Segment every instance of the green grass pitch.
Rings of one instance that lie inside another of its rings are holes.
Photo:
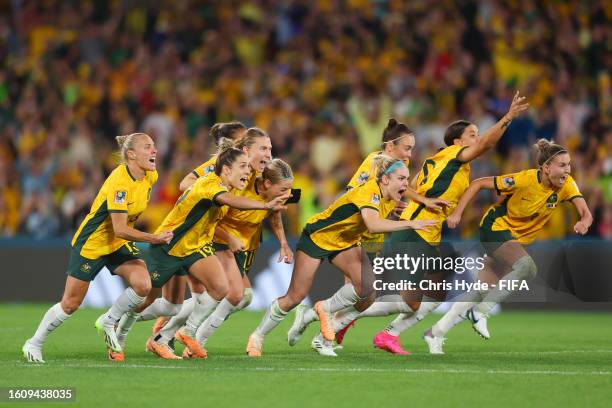
[[[108,407],[113,406],[149,406],[270,407],[317,406],[341,407],[372,406],[519,406],[608,406],[612,400],[612,315],[603,313],[505,312],[489,321],[493,339],[485,341],[476,336],[468,324],[462,324],[450,333],[443,356],[430,356],[419,335],[439,317],[431,316],[401,337],[403,345],[415,354],[411,356],[394,356],[373,348],[371,342],[373,334],[384,327],[390,318],[363,319],[347,335],[344,348],[337,358],[323,358],[308,348],[317,325],[310,327],[299,344],[292,349],[286,342],[286,332],[292,322],[293,314],[266,339],[263,359],[249,359],[244,354],[247,338],[262,316],[258,313],[242,312],[232,316],[208,343],[209,358],[204,361],[164,361],[144,352],[144,345],[152,323],[138,323],[128,339],[125,364],[106,361],[104,343],[92,326],[100,310],[82,309],[50,336],[44,354],[47,363],[43,365],[26,364],[21,357],[20,349],[25,339],[32,334],[47,305],[0,305],[0,387],[76,387],[76,403],[44,403],[45,407],[60,406]]]

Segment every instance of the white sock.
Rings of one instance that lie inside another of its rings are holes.
[[[258,334],[263,337],[273,330],[277,326],[282,322],[287,315],[289,311],[286,312],[282,310],[278,304],[278,299],[276,299],[270,306],[255,331]]]
[[[459,302],[454,302],[451,308],[431,329],[433,335],[437,337],[444,337],[448,331],[452,328],[457,324],[462,321],[460,316],[464,314],[471,308],[476,304],[476,301],[463,301]]]
[[[396,317],[387,327],[385,331],[394,336],[399,336],[404,331],[418,323],[420,321],[439,306],[441,302],[427,296],[423,296],[423,298],[419,308],[416,312],[411,312],[403,313]]]
[[[245,288],[243,293],[243,297],[241,301],[237,305],[233,307],[230,313],[230,315],[234,313],[244,309],[249,306],[253,299],[253,292],[252,288]]]
[[[400,301],[375,301],[372,305],[362,312],[360,313],[359,318],[366,317],[372,317],[387,316],[392,314],[403,313],[413,313],[412,309],[402,300]]]
[[[135,292],[131,287],[128,287],[117,299],[111,307],[105,314],[103,321],[104,326],[110,326],[114,327],[125,313],[134,309],[146,299],[138,295]]]
[[[116,331],[118,338],[125,338],[128,334],[131,329],[138,319],[139,315],[133,311],[129,311],[122,316],[118,324]]]
[[[158,298],[138,315],[138,321],[146,321],[155,319],[161,316],[168,316],[170,317],[176,315],[181,309],[181,304],[174,304],[162,297]]]
[[[304,318],[304,323],[307,325],[315,321],[319,321],[319,317],[312,307],[310,307],[305,311],[304,315],[303,320]],[[338,313],[342,311],[339,311],[335,313]]]
[[[33,337],[29,339],[29,342],[36,347],[42,348],[49,334],[58,327],[71,316],[63,311],[60,302],[50,307],[43,317]]]
[[[185,324],[185,334],[193,338],[194,338],[198,328],[215,309],[220,302],[213,298],[206,292],[200,295],[196,295],[196,304],[191,314]]]
[[[336,313],[332,321],[333,327],[334,332],[336,333],[343,329],[360,316],[360,312],[352,306]]]
[[[196,331],[196,338],[199,343],[204,344],[209,337],[222,325],[226,318],[231,312],[235,307],[225,297],[218,305],[214,311],[204,322]]]
[[[324,306],[326,310],[330,313],[334,313],[338,311],[349,307],[353,305],[360,300],[356,293],[354,288],[352,284],[348,283],[343,286],[335,293],[328,299],[324,301]]]
[[[159,343],[168,344],[172,338],[173,339],[176,332],[179,328],[183,326],[193,311],[196,303],[195,299],[196,293],[192,298],[185,300],[179,312],[168,321],[159,332],[155,336],[154,340]]]

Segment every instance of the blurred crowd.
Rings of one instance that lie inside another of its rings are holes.
[[[611,127],[612,3],[604,0],[495,1],[293,0],[207,1],[81,0],[11,0],[0,5],[0,236],[24,235],[39,238],[69,236],[80,223],[105,177],[117,164],[115,136],[140,131],[150,134],[159,148],[159,178],[148,209],[140,220],[142,229],[153,230],[177,200],[179,180],[215,150],[208,132],[213,123],[234,120],[265,129],[272,138],[274,154],[292,163],[298,187],[303,188],[302,203],[287,214],[287,228],[295,236],[308,217],[326,206],[340,193],[365,155],[379,148],[382,131],[391,116],[407,124],[416,133],[416,150],[411,161],[411,173],[416,175],[424,158],[442,146],[445,127],[455,119],[471,119],[483,132],[504,114],[516,89],[529,98],[531,111],[511,124],[496,151],[472,164],[472,178],[533,167],[532,142],[541,137],[566,145],[572,153],[572,171],[596,218],[590,234],[612,239],[612,132]],[[473,236],[486,205],[496,198],[483,193],[453,235]],[[558,212],[543,232],[548,238],[563,238],[572,227],[575,214],[568,208]]]

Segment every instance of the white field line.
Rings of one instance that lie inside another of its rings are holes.
[[[423,373],[446,374],[476,374],[499,375],[519,375],[582,376],[586,375],[599,376],[607,376],[612,375],[612,371],[571,371],[549,370],[478,370],[456,369],[400,369],[362,368],[304,367],[292,367],[287,368],[279,367],[211,367],[188,365],[190,366],[182,366],[135,364],[90,364],[50,363],[42,365],[38,364],[18,363],[17,366],[37,368],[46,367],[52,368],[56,367],[69,368],[91,368],[98,369],[102,368],[119,369],[155,369],[188,370],[229,371],[256,372],[332,372],[344,373],[348,372],[385,373],[397,373],[418,374]]]

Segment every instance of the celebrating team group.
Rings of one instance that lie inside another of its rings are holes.
[[[110,361],[125,361],[125,345],[131,328],[139,321],[155,320],[152,336],[146,341],[146,349],[164,359],[207,358],[206,342],[232,314],[249,306],[253,296],[248,274],[260,241],[265,218],[280,244],[279,262],[295,263],[288,291],[272,303],[247,341],[246,354],[252,357],[262,356],[265,337],[295,309],[295,319],[288,333],[289,346],[295,345],[309,324],[319,320],[320,330],[310,344],[320,355],[335,356],[349,327],[360,317],[398,315],[374,340],[375,347],[396,354],[410,354],[400,346],[399,334],[416,324],[446,299],[446,291],[404,291],[393,297],[377,298],[370,280],[371,260],[382,252],[401,250],[415,256],[442,256],[442,224],[455,229],[465,208],[481,189],[494,190],[505,197],[486,211],[480,223],[480,239],[488,256],[478,279],[524,280],[534,278],[538,268],[525,249],[562,201],[571,201],[581,217],[574,227],[576,233],[585,234],[593,221],[585,201],[570,174],[570,155],[564,147],[542,139],[536,144],[538,168],[470,181],[470,164],[495,146],[512,120],[529,107],[517,92],[506,115],[480,137],[477,126],[462,119],[449,125],[444,135],[445,148],[425,160],[418,175],[410,182],[408,165],[417,138],[407,126],[391,118],[382,133],[382,149],[369,155],[356,172],[346,189],[327,209],[309,219],[298,240],[295,257],[285,238],[281,212],[300,197],[292,197],[293,175],[290,165],[278,158],[273,158],[270,138],[261,128],[247,128],[240,122],[216,124],[210,131],[218,146],[216,154],[188,174],[180,183],[182,194],[153,235],[134,228],[134,224],[147,207],[152,187],[157,180],[155,143],[146,133],[117,136],[122,162],[105,180],[73,239],[63,298],[46,312],[33,336],[26,341],[21,351],[28,362],[44,363],[42,350],[48,336],[79,308],[94,277],[104,268],[124,279],[128,286],[111,307],[94,322],[103,337]],[[432,354],[443,354],[444,335],[455,325],[467,319],[484,339],[490,337],[486,322],[491,310],[510,295],[509,286],[499,285],[489,290],[468,292],[423,336]],[[312,308],[301,304],[310,290],[316,271],[325,258],[345,275],[345,284],[329,298],[316,303]],[[413,278],[441,282],[446,276],[443,271],[418,272]],[[151,244],[144,260],[134,242]],[[174,342],[183,343],[182,357],[176,354]],[[192,297],[184,301],[186,284]]]

